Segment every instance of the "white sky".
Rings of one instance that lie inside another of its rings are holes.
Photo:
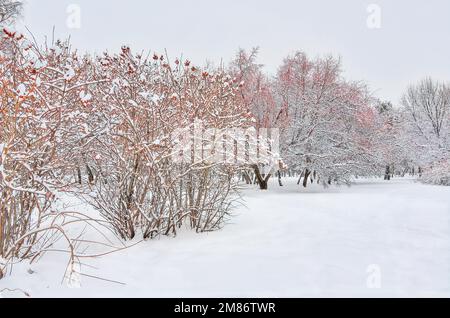
[[[219,63],[222,59],[228,63],[238,48],[260,47],[260,63],[265,64],[268,72],[274,74],[284,57],[299,49],[313,56],[330,53],[341,56],[346,77],[353,80],[365,80],[378,97],[397,103],[408,84],[428,75],[440,80],[450,80],[450,0],[368,0],[307,0],[121,0],[26,0],[24,17],[17,27],[28,26],[39,40],[43,40],[45,35],[51,36],[53,26],[56,26],[56,38],[64,38],[71,35],[73,45],[83,51],[100,52],[105,50],[116,51],[124,44],[130,45],[133,50],[149,50],[161,52],[166,48],[172,58],[182,54],[197,64],[202,64],[207,60]],[[67,25],[67,7],[71,4],[77,4],[81,9],[81,29],[70,29]],[[381,9],[381,29],[371,29],[367,27],[368,7],[372,3],[378,4]]]

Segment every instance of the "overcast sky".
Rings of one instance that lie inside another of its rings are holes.
[[[260,62],[265,65],[268,72],[274,74],[283,58],[297,50],[301,50],[312,56],[331,53],[342,58],[345,75],[349,79],[366,81],[376,96],[397,103],[408,84],[426,76],[450,81],[450,1],[446,0],[347,0],[341,1],[323,0],[123,0],[26,0],[25,12],[17,28],[28,26],[39,40],[43,40],[45,35],[50,36],[55,25],[57,37],[64,38],[71,35],[73,45],[83,51],[100,52],[104,50],[117,51],[123,43],[129,45],[135,50],[149,50],[162,52],[166,47],[171,57],[182,54],[201,66],[207,59],[217,63],[230,60],[238,48],[260,47]],[[377,25],[378,11],[368,10],[370,4],[376,4],[381,10],[379,28],[372,28]],[[81,9],[80,28],[73,28],[77,23],[76,12],[77,8]]]

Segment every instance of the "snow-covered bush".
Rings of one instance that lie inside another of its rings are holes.
[[[428,169],[425,169],[421,179],[424,183],[439,185],[450,186],[450,160],[449,160],[438,163],[435,163],[433,166]]]
[[[82,222],[88,227],[90,222],[96,222],[92,218],[76,213],[57,212],[54,208],[56,193],[69,185],[70,179],[67,175],[75,165],[70,162],[69,154],[73,145],[66,138],[67,123],[72,122],[70,107],[79,96],[77,91],[84,88],[85,84],[79,82],[72,64],[78,64],[74,55],[69,52],[68,46],[61,43],[47,51],[42,51],[30,43],[20,34],[4,29],[0,37],[0,163],[0,260],[0,279],[5,273],[6,267],[12,264],[13,260],[26,260],[34,261],[61,239],[66,242],[66,247],[72,265],[77,257],[75,247],[77,238],[71,238],[66,232],[66,225]]]
[[[156,55],[151,58],[133,55],[128,47],[123,47],[119,55],[106,54],[89,62],[96,67],[94,74],[103,82],[84,87],[90,94],[88,102],[83,94],[82,100],[72,105],[70,111],[76,119],[63,124],[66,142],[72,143],[72,147],[63,147],[70,150],[64,157],[86,168],[87,177],[83,178],[80,168],[75,174],[79,192],[87,202],[97,209],[123,239],[131,239],[138,235],[146,239],[161,235],[176,234],[178,228],[186,224],[197,231],[210,231],[221,227],[234,199],[237,184],[234,177],[240,167],[221,163],[191,160],[190,149],[185,149],[185,157],[190,158],[181,163],[176,160],[179,150],[177,131],[185,129],[184,135],[189,135],[195,121],[202,121],[205,129],[212,128],[223,130],[251,126],[251,117],[236,93],[240,85],[222,70],[201,70],[187,61],[168,64],[163,56]],[[77,126],[74,122],[83,123]]]
[[[40,219],[51,209],[55,190],[74,191],[99,211],[115,232],[123,239],[131,239],[138,235],[146,239],[161,235],[176,234],[177,229],[185,225],[199,232],[215,230],[222,227],[237,195],[237,175],[244,163],[213,161],[191,157],[191,146],[182,150],[185,160],[179,163],[180,142],[176,132],[184,129],[183,137],[196,138],[202,146],[212,141],[191,133],[194,123],[201,122],[204,129],[217,129],[215,148],[211,150],[210,158],[221,152],[224,135],[228,130],[252,128],[254,119],[239,94],[243,84],[221,68],[200,70],[189,62],[176,60],[171,66],[164,57],[158,55],[148,58],[132,54],[128,47],[123,47],[120,54],[82,57],[72,51],[68,43],[57,41],[54,46],[39,49],[14,33],[5,30],[2,42],[2,72],[5,79],[2,83],[1,181],[2,209],[2,227],[16,227],[17,234],[3,236],[5,248],[18,236],[40,226]],[[23,210],[20,215],[24,222],[15,224],[11,219],[18,208]]]
[[[0,257],[7,259],[32,257],[36,251],[32,249],[37,241],[37,235],[28,234],[40,228],[43,218],[47,214],[53,199],[53,194],[51,189],[54,178],[55,159],[53,155],[55,150],[55,136],[41,125],[46,117],[46,111],[42,107],[41,100],[37,92],[38,82],[38,71],[34,63],[37,56],[21,35],[4,30],[0,39],[0,72],[1,76],[0,89],[1,104],[0,109],[0,238]]]

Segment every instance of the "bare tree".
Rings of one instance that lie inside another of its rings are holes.
[[[410,115],[416,127],[423,136],[427,138],[429,133],[435,135],[435,137],[440,138],[445,127],[446,123],[446,117],[450,110],[450,88],[445,84],[434,81],[430,78],[426,78],[417,85],[410,86],[408,91],[402,99],[402,103]]]
[[[14,20],[18,17],[21,12],[22,8],[22,2],[20,1],[6,0],[0,0],[0,24],[8,24],[14,22]]]

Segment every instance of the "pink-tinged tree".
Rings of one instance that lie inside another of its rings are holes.
[[[281,135],[281,155],[290,167],[297,172],[302,173],[305,188],[309,180],[314,178],[323,184],[328,184],[334,181],[339,182],[343,181],[348,182],[351,176],[362,173],[371,165],[370,152],[370,140],[364,137],[363,133],[366,126],[372,125],[371,99],[364,85],[344,81],[341,76],[341,66],[340,61],[330,57],[311,60],[303,53],[299,52],[294,55],[286,58],[278,73],[276,85],[277,94],[279,99],[279,112],[276,120],[285,123]]]
[[[242,49],[237,52],[236,56],[230,65],[230,71],[234,78],[235,82],[239,83],[240,90],[240,94],[246,107],[254,118],[254,126],[259,136],[262,129],[268,130],[269,134],[267,140],[269,151],[269,156],[268,160],[258,160],[256,151],[253,155],[255,160],[250,165],[261,189],[266,190],[268,187],[268,182],[272,175],[278,172],[280,178],[279,170],[286,168],[279,155],[278,150],[273,147],[277,142],[273,140],[279,136],[271,136],[270,131],[277,128],[276,123],[277,105],[273,91],[273,83],[263,71],[263,66],[257,63],[258,48],[254,48],[249,53]],[[264,147],[263,141],[253,140],[259,146]],[[244,175],[250,183],[249,172],[244,170]]]

